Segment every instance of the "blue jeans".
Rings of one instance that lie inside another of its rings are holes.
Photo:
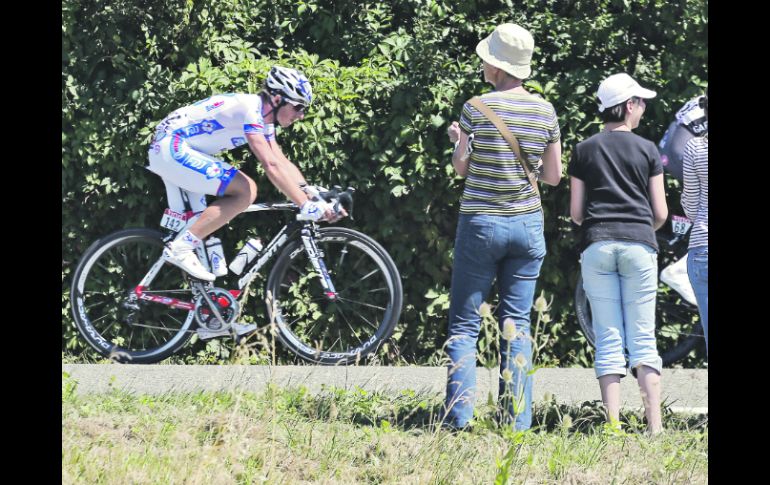
[[[706,341],[707,355],[708,353],[708,246],[699,246],[690,249],[688,253],[687,269],[689,279],[694,291]]]
[[[496,278],[500,299],[496,317],[501,328],[501,361],[499,385],[501,402],[505,405],[503,412],[507,420],[515,419],[516,429],[523,430],[531,427],[531,405],[532,377],[526,374],[532,367],[532,345],[530,333],[530,316],[536,283],[546,251],[543,229],[543,217],[541,212],[516,216],[460,215],[456,238],[449,315],[447,350],[450,360],[445,407],[445,418],[448,425],[463,428],[473,416],[476,381],[476,346],[481,324],[480,307],[487,298]],[[510,342],[503,339],[503,324],[508,318],[514,321],[516,333]],[[505,369],[510,370],[511,378],[507,384],[502,377]]]
[[[657,253],[650,247],[640,243],[621,241],[599,241],[590,245],[582,254],[582,272],[583,284],[590,304],[596,340],[595,371],[597,377],[614,374],[626,376],[626,363],[624,348],[628,351],[629,366],[633,369],[644,365],[661,372],[662,361],[657,351],[655,336],[655,309],[657,286]]]

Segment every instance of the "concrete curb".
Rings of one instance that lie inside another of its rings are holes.
[[[397,392],[409,389],[419,393],[444,394],[448,370],[443,367],[401,367],[367,366],[332,367],[326,366],[235,366],[167,365],[75,364],[62,364],[62,370],[77,382],[76,392],[80,394],[103,393],[115,389],[137,394],[156,394],[204,391],[239,391],[262,392],[269,382],[282,387],[304,386],[313,394],[331,386],[346,389],[362,388],[368,391]],[[579,404],[585,401],[601,400],[600,390],[593,369],[567,368],[547,368],[537,370],[534,376],[533,395],[535,402],[541,401],[546,393],[551,393],[559,404]],[[663,401],[676,412],[708,414],[708,371],[701,369],[664,369],[662,376]],[[477,367],[477,399],[486,400],[490,392],[496,400],[498,388],[498,371]],[[635,379],[630,376],[621,380],[621,399],[623,408],[641,409],[642,403]]]

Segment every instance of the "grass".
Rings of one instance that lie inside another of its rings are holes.
[[[707,483],[708,419],[665,412],[666,434],[647,438],[640,415],[623,413],[624,432],[605,427],[600,405],[592,403],[569,407],[545,401],[534,408],[535,429],[522,433],[495,425],[491,406],[480,404],[473,432],[449,433],[435,426],[442,396],[423,395],[408,391],[393,395],[330,388],[314,396],[303,388],[285,389],[270,387],[263,393],[203,393],[150,396],[114,392],[98,395],[78,395],[76,382],[64,374],[62,385],[62,483],[182,483],[189,484],[270,483],[377,484],[604,483]]]

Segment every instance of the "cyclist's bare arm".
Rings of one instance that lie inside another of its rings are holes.
[[[301,190],[300,185],[306,183],[304,178],[295,165],[290,162],[283,154],[275,141],[268,142],[262,134],[246,134],[247,141],[251,150],[262,164],[270,181],[290,199],[299,206],[308,200],[308,196]]]
[[[288,160],[286,156],[284,155],[280,146],[276,140],[271,140],[273,141],[268,142],[273,149],[274,154],[283,161],[285,165],[292,174],[297,182],[297,184],[307,184],[306,180],[295,164]]]

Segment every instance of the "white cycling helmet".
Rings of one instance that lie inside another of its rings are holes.
[[[277,66],[273,66],[268,74],[265,83],[266,89],[271,93],[280,94],[284,97],[284,101],[296,105],[310,106],[312,99],[312,88],[310,83],[306,77],[300,72],[294,69]]]

